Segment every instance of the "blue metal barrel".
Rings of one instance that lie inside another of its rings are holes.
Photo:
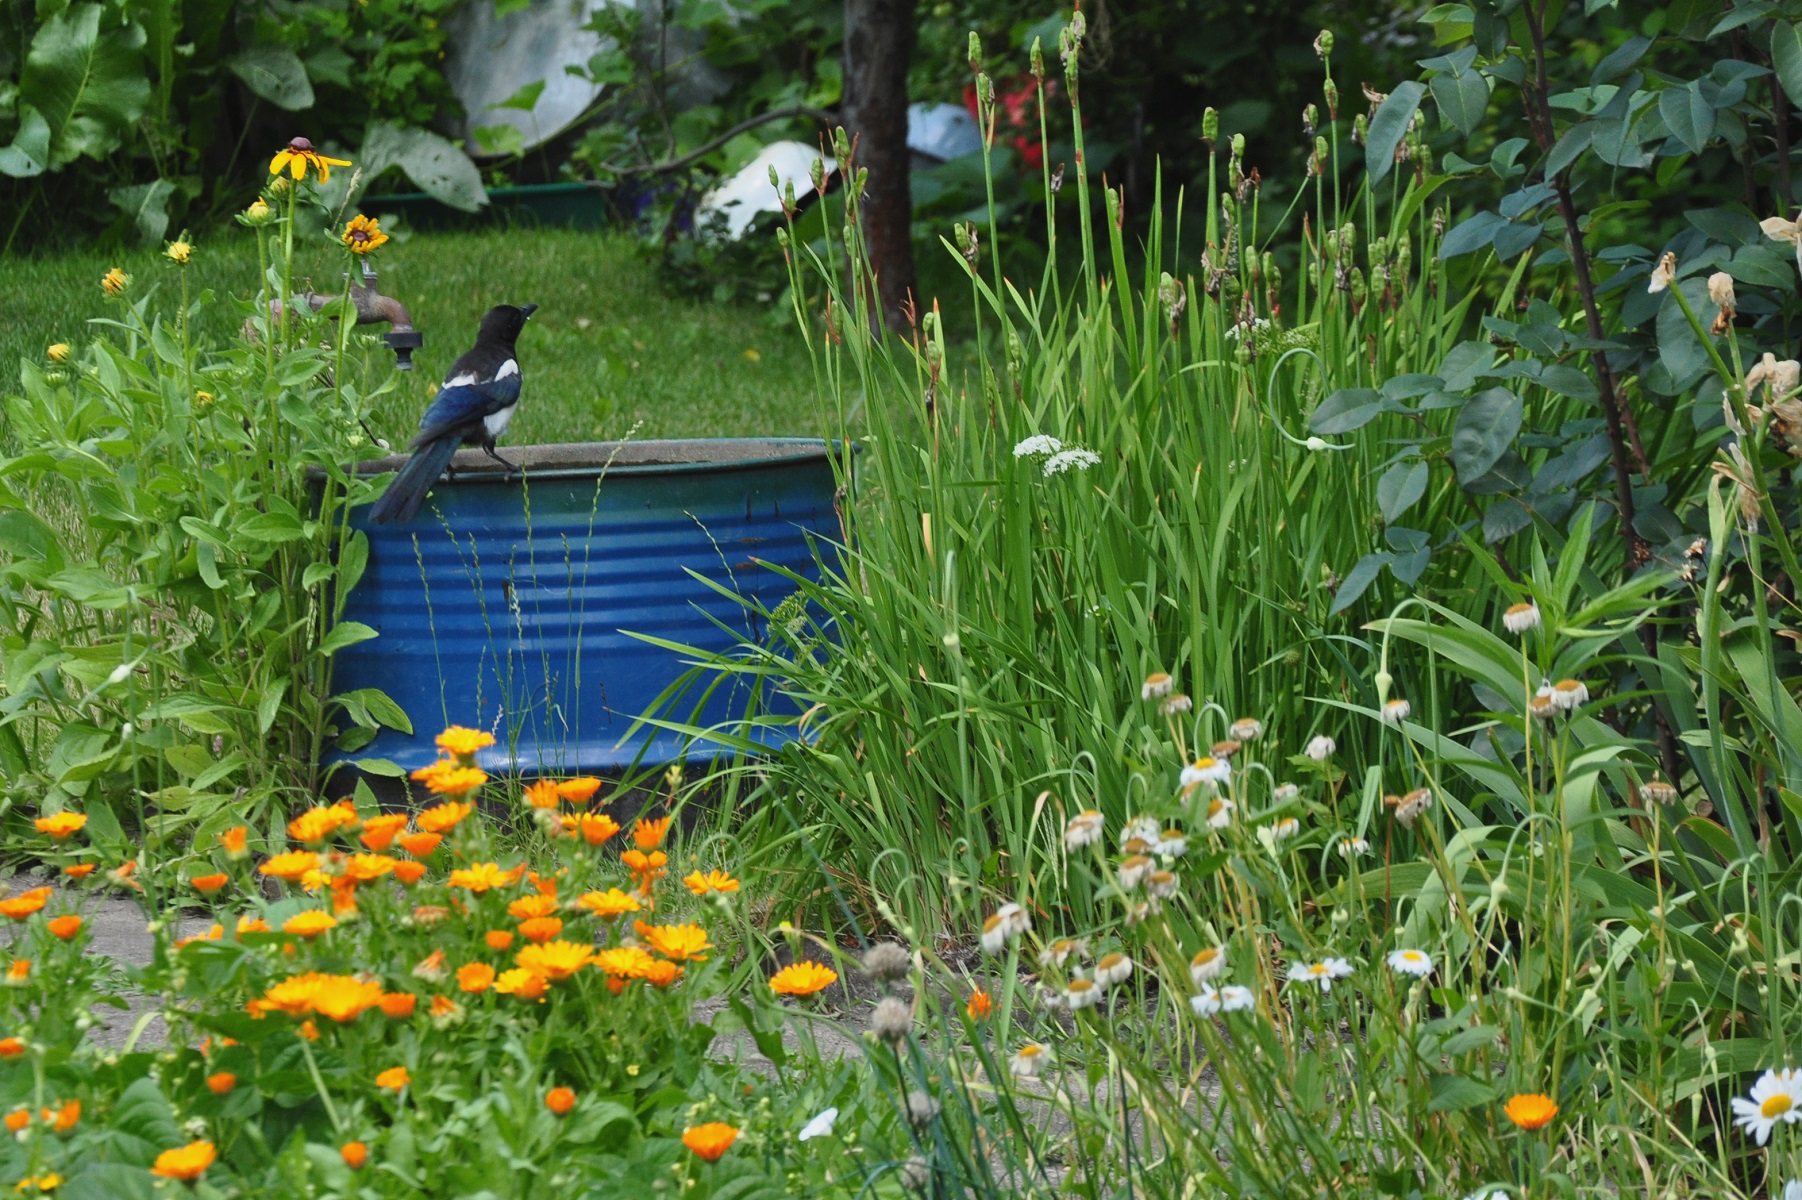
[[[773,608],[795,590],[791,582],[759,562],[814,575],[812,535],[839,539],[835,474],[828,444],[815,439],[706,439],[507,448],[502,452],[524,470],[513,479],[477,450],[459,451],[450,482],[441,482],[413,522],[377,527],[359,509],[351,523],[370,537],[369,565],[343,616],[372,626],[380,635],[337,654],[334,690],[379,687],[408,714],[414,734],[386,730],[350,757],[386,758],[410,770],[433,760],[435,733],[452,723],[493,731],[498,741],[481,759],[490,771],[601,772],[683,758],[683,737],[647,726],[625,739],[628,729],[692,664],[678,653],[628,635],[639,634],[722,653],[764,635],[745,608],[688,573]],[[728,679],[703,698],[709,677],[662,715],[706,727],[744,716],[751,697],[744,684]],[[360,465],[365,473],[398,469],[399,457]]]

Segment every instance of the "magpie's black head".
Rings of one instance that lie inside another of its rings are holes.
[[[503,304],[494,307],[483,317],[478,336],[478,341],[499,344],[509,349],[513,347],[527,320],[539,307],[532,304],[517,306]]]

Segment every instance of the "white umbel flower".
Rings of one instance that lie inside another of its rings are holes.
[[[1048,477],[1064,473],[1071,470],[1086,470],[1101,463],[1100,457],[1092,451],[1077,446],[1057,452],[1044,461],[1043,474]]]
[[[1576,679],[1564,679],[1552,685],[1550,696],[1553,706],[1559,710],[1567,712],[1572,711],[1589,700],[1590,694],[1585,684]]]
[[[1133,972],[1133,962],[1126,954],[1118,952],[1113,952],[1103,956],[1096,961],[1094,975],[1096,983],[1104,987],[1111,987],[1127,979]]]
[[[1198,988],[1219,977],[1225,970],[1227,962],[1223,946],[1204,947],[1191,959],[1190,968],[1191,979]]]
[[[1753,1136],[1758,1145],[1763,1146],[1777,1123],[1793,1124],[1802,1121],[1802,1072],[1792,1068],[1766,1070],[1749,1091],[1749,1099],[1733,1098],[1731,1102],[1735,1124]]]
[[[1331,957],[1312,962],[1297,961],[1290,964],[1287,971],[1287,978],[1292,982],[1316,984],[1322,992],[1330,992],[1334,981],[1351,975],[1353,968],[1344,958]]]
[[[798,1140],[804,1142],[817,1137],[829,1136],[833,1131],[839,1112],[837,1107],[828,1107],[809,1121],[796,1136]]]
[[[1017,443],[1013,449],[1013,456],[1017,459],[1052,455],[1064,449],[1060,439],[1050,435],[1039,434],[1028,437]]]
[[[1064,835],[1064,842],[1067,850],[1074,850],[1100,842],[1104,832],[1105,820],[1099,810],[1089,809],[1081,812],[1068,821]]]
[[[1174,681],[1168,673],[1160,671],[1149,674],[1142,683],[1141,694],[1142,701],[1148,701],[1170,695],[1174,687]]]
[[[1262,722],[1254,718],[1245,717],[1233,722],[1229,729],[1229,737],[1240,742],[1249,742],[1258,740],[1264,732]]]
[[[1310,739],[1304,750],[1305,756],[1316,762],[1323,762],[1336,751],[1336,741],[1328,735],[1320,734]]]
[[[1505,610],[1502,620],[1504,626],[1511,634],[1522,635],[1541,625],[1541,614],[1535,602],[1529,601],[1515,604]]]
[[[1398,948],[1387,955],[1387,964],[1398,973],[1422,979],[1433,972],[1433,964],[1431,957],[1420,950],[1408,948]]]
[[[1386,701],[1383,705],[1381,711],[1381,718],[1384,723],[1399,728],[1411,713],[1411,706],[1407,700],[1400,698],[1396,698]]]
[[[1204,756],[1183,769],[1179,778],[1181,786],[1186,790],[1191,789],[1203,783],[1217,784],[1230,780],[1231,768],[1230,762],[1210,756]]]
[[[1217,830],[1226,828],[1231,823],[1231,814],[1235,806],[1231,800],[1223,797],[1212,797],[1209,802],[1205,823],[1210,829]]]

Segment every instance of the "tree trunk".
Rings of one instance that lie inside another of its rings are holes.
[[[868,169],[867,187],[861,203],[862,225],[883,318],[891,330],[905,331],[916,278],[911,246],[911,196],[907,142],[908,72],[914,38],[915,0],[846,0],[842,114],[844,126],[856,145],[856,166]]]

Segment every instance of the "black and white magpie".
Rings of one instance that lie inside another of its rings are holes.
[[[371,511],[371,519],[378,524],[405,522],[413,518],[461,445],[475,445],[511,471],[515,467],[495,451],[495,444],[509,423],[521,395],[522,378],[516,351],[516,340],[537,305],[497,305],[484,316],[474,346],[455,361],[435,398],[422,417],[419,432],[410,445],[412,455]]]

